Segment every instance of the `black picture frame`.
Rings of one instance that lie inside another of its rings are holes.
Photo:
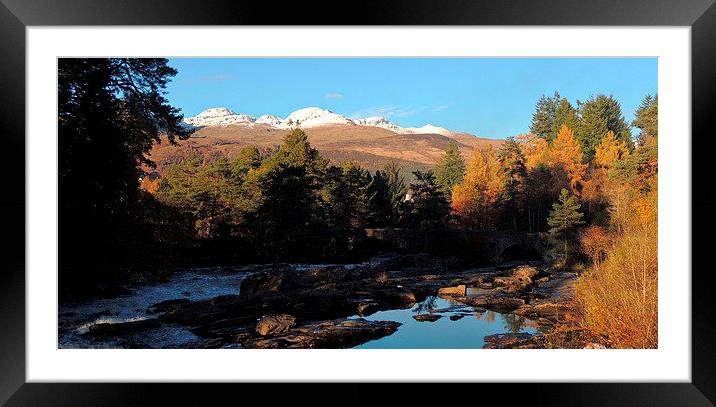
[[[716,79],[716,8],[713,0],[672,1],[668,0],[535,1],[531,0],[491,1],[428,0],[366,1],[356,4],[333,1],[287,2],[205,0],[201,1],[141,0],[0,0],[0,99],[0,126],[3,136],[3,191],[0,196],[6,242],[3,246],[4,267],[0,273],[0,309],[2,325],[0,329],[0,401],[15,406],[40,405],[128,405],[166,402],[168,393],[186,403],[200,399],[205,406],[227,390],[196,388],[204,385],[100,384],[43,384],[25,383],[25,218],[19,214],[25,213],[25,35],[27,26],[100,25],[338,25],[492,25],[691,26],[692,88],[692,135],[677,135],[692,144],[692,217],[699,220],[692,226],[692,379],[691,383],[501,384],[500,393],[509,395],[509,402],[558,405],[641,405],[708,406],[716,402],[716,329],[712,312],[712,270],[705,255],[711,251],[708,234],[715,222],[716,190],[712,187],[714,171],[712,162],[706,154],[715,151],[712,121]],[[360,399],[359,392],[352,390],[346,396]],[[232,385],[228,392],[238,395]],[[469,390],[483,393],[480,387]],[[678,269],[662,272],[686,272]]]

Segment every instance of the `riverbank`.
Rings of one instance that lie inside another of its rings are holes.
[[[575,274],[559,272],[542,263],[512,264],[480,268],[462,268],[454,258],[439,258],[421,254],[375,257],[370,262],[352,265],[283,266],[278,270],[265,266],[244,267],[241,278],[234,279],[234,287],[218,292],[209,292],[209,296],[178,295],[152,304],[136,304],[136,319],[98,321],[85,327],[87,332],[78,332],[85,344],[114,343],[119,347],[178,347],[201,348],[233,347],[256,348],[348,348],[368,343],[394,334],[404,322],[367,318],[372,315],[394,310],[411,310],[415,321],[426,325],[438,320],[458,321],[467,316],[477,317],[487,311],[528,321],[533,330],[509,332],[478,342],[485,347],[549,347],[543,333],[551,331],[555,324],[564,324],[574,312],[572,305]],[[148,345],[140,339],[158,331],[187,333],[181,340]],[[449,301],[452,307],[420,309],[431,297]],[[238,271],[225,271],[226,276],[237,275]]]

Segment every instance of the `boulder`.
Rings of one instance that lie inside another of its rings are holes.
[[[439,289],[438,292],[439,295],[450,296],[462,296],[466,295],[466,286],[464,285],[457,285],[459,286],[449,287],[444,287]]]
[[[403,287],[389,287],[376,289],[373,294],[376,298],[389,304],[411,305],[416,302],[416,298],[413,292]]]
[[[531,282],[534,276],[536,276],[540,271],[535,267],[527,265],[522,265],[515,268],[510,271],[510,275],[515,278],[522,280]]]
[[[357,314],[362,317],[371,315],[380,310],[382,306],[376,302],[365,302],[359,304],[357,308]]]
[[[288,331],[295,323],[295,318],[288,314],[277,314],[273,315],[269,315],[262,318],[257,322],[255,331],[260,335],[263,336],[280,334]]]
[[[520,292],[524,290],[528,287],[531,282],[532,281],[528,282],[515,277],[499,277],[494,279],[494,283],[500,287],[500,291],[511,293]]]
[[[162,301],[158,303],[151,305],[150,307],[154,313],[161,313],[169,311],[175,309],[179,308],[180,305],[185,304],[191,301],[187,298],[181,298],[179,299],[173,299]]]
[[[457,314],[455,315],[451,315],[449,318],[450,320],[455,321],[459,320],[465,317],[467,315],[463,314]]]
[[[256,273],[248,276],[241,282],[240,291],[239,293],[241,297],[247,297],[257,295],[272,293],[278,293],[281,289],[284,277],[283,273],[264,272],[260,273]]]

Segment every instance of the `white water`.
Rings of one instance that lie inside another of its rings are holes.
[[[132,294],[106,299],[95,299],[86,301],[60,304],[58,315],[58,348],[110,348],[125,347],[120,340],[90,340],[81,335],[88,330],[90,325],[104,322],[115,323],[142,320],[155,317],[149,313],[149,306],[165,300],[187,298],[194,301],[230,294],[238,295],[241,283],[246,276],[255,270],[255,266],[241,269],[196,268],[176,272],[168,282],[134,288]],[[195,341],[200,339],[182,326],[165,326],[161,328],[142,332],[141,338],[133,338],[141,347],[156,348],[175,346]]]

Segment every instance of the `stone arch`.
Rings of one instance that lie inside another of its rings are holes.
[[[502,263],[510,261],[545,261],[545,254],[541,248],[527,242],[517,242],[503,248],[497,256],[498,263]]]

